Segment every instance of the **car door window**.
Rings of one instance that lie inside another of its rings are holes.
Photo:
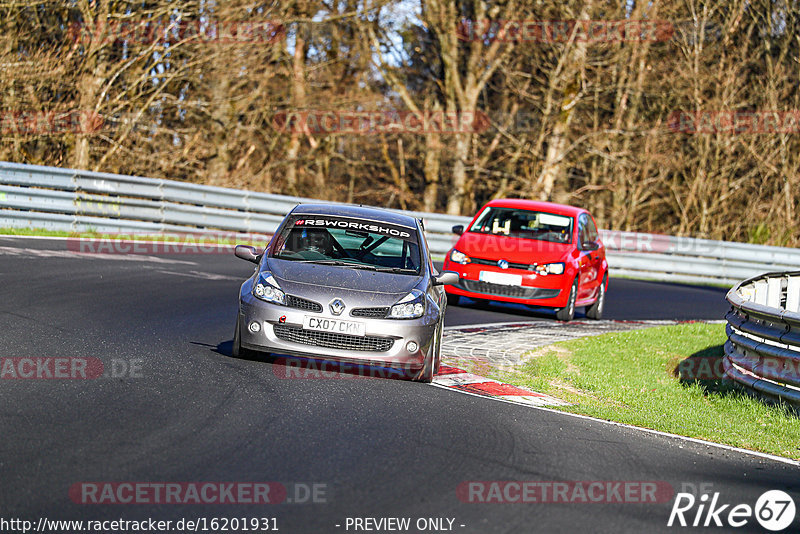
[[[579,237],[579,244],[582,245],[585,243],[591,241],[588,239],[587,222],[588,217],[584,214],[580,214],[578,223],[579,227],[578,229]]]
[[[585,214],[586,220],[586,229],[587,239],[592,242],[596,242],[598,238],[598,232],[595,224],[591,217]]]

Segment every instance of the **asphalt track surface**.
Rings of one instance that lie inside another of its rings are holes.
[[[108,362],[138,362],[135,376],[89,380],[0,380],[0,519],[146,519],[169,520],[223,517],[276,517],[280,533],[356,532],[345,528],[347,518],[384,517],[433,518],[452,518],[454,532],[666,532],[672,501],[657,504],[553,503],[467,503],[459,499],[455,489],[469,481],[663,481],[678,491],[688,483],[720,493],[720,503],[754,505],[759,495],[774,488],[789,491],[800,505],[800,469],[773,460],[538,409],[498,402],[411,382],[395,380],[282,380],[275,361],[239,360],[229,357],[238,286],[251,273],[251,265],[230,255],[134,256],[75,256],[62,241],[0,239],[1,357],[96,357]],[[262,505],[138,504],[91,505],[74,503],[67,494],[73,483],[92,482],[183,482],[226,481],[282,482],[292,492],[302,484],[324,484],[324,502]],[[724,290],[611,279],[606,317],[620,319],[721,319],[725,311]],[[529,320],[553,316],[521,307],[451,307],[447,325]],[[739,532],[765,532],[752,518]]]

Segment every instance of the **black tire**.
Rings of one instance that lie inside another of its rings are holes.
[[[448,294],[446,296],[447,300],[447,304],[450,305],[458,306],[460,301],[460,295]]]
[[[241,347],[240,319],[237,313],[237,318],[231,352],[231,356],[235,358],[247,359],[252,356],[252,352],[248,349]]]
[[[586,308],[586,316],[591,319],[598,320],[602,318],[605,296],[605,290],[607,283],[607,275],[605,275],[601,284],[599,287],[597,299],[594,303]]]
[[[434,377],[439,370],[440,366],[440,353],[442,329],[441,330],[441,323],[437,328],[436,332],[432,341],[432,348],[421,370],[414,380],[424,383],[431,383]]]
[[[571,321],[574,317],[576,297],[577,297],[578,281],[577,277],[576,277],[571,287],[568,302],[566,306],[557,310],[556,316],[559,321],[567,322]]]
[[[438,334],[436,340],[435,362],[434,367],[434,376],[439,374],[441,365],[441,342],[443,330],[443,322],[440,323],[438,330]]]

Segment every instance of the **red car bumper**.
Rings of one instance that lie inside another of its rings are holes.
[[[570,288],[575,276],[569,269],[562,275],[538,275],[530,271],[510,268],[503,270],[496,266],[471,263],[464,265],[452,262],[448,257],[444,264],[443,270],[459,273],[460,280],[458,284],[445,286],[445,290],[447,294],[494,301],[519,303],[530,305],[557,308],[566,307],[569,296]],[[521,285],[510,285],[493,283],[481,280],[481,271],[497,273],[505,275],[516,275],[521,277]]]

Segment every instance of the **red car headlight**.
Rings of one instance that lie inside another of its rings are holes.
[[[530,267],[539,275],[551,275],[549,274],[558,275],[565,273],[565,263],[561,262],[556,263],[540,264],[534,264]]]
[[[455,249],[453,249],[450,254],[450,260],[456,263],[464,265],[471,263],[470,257],[463,253]]]

